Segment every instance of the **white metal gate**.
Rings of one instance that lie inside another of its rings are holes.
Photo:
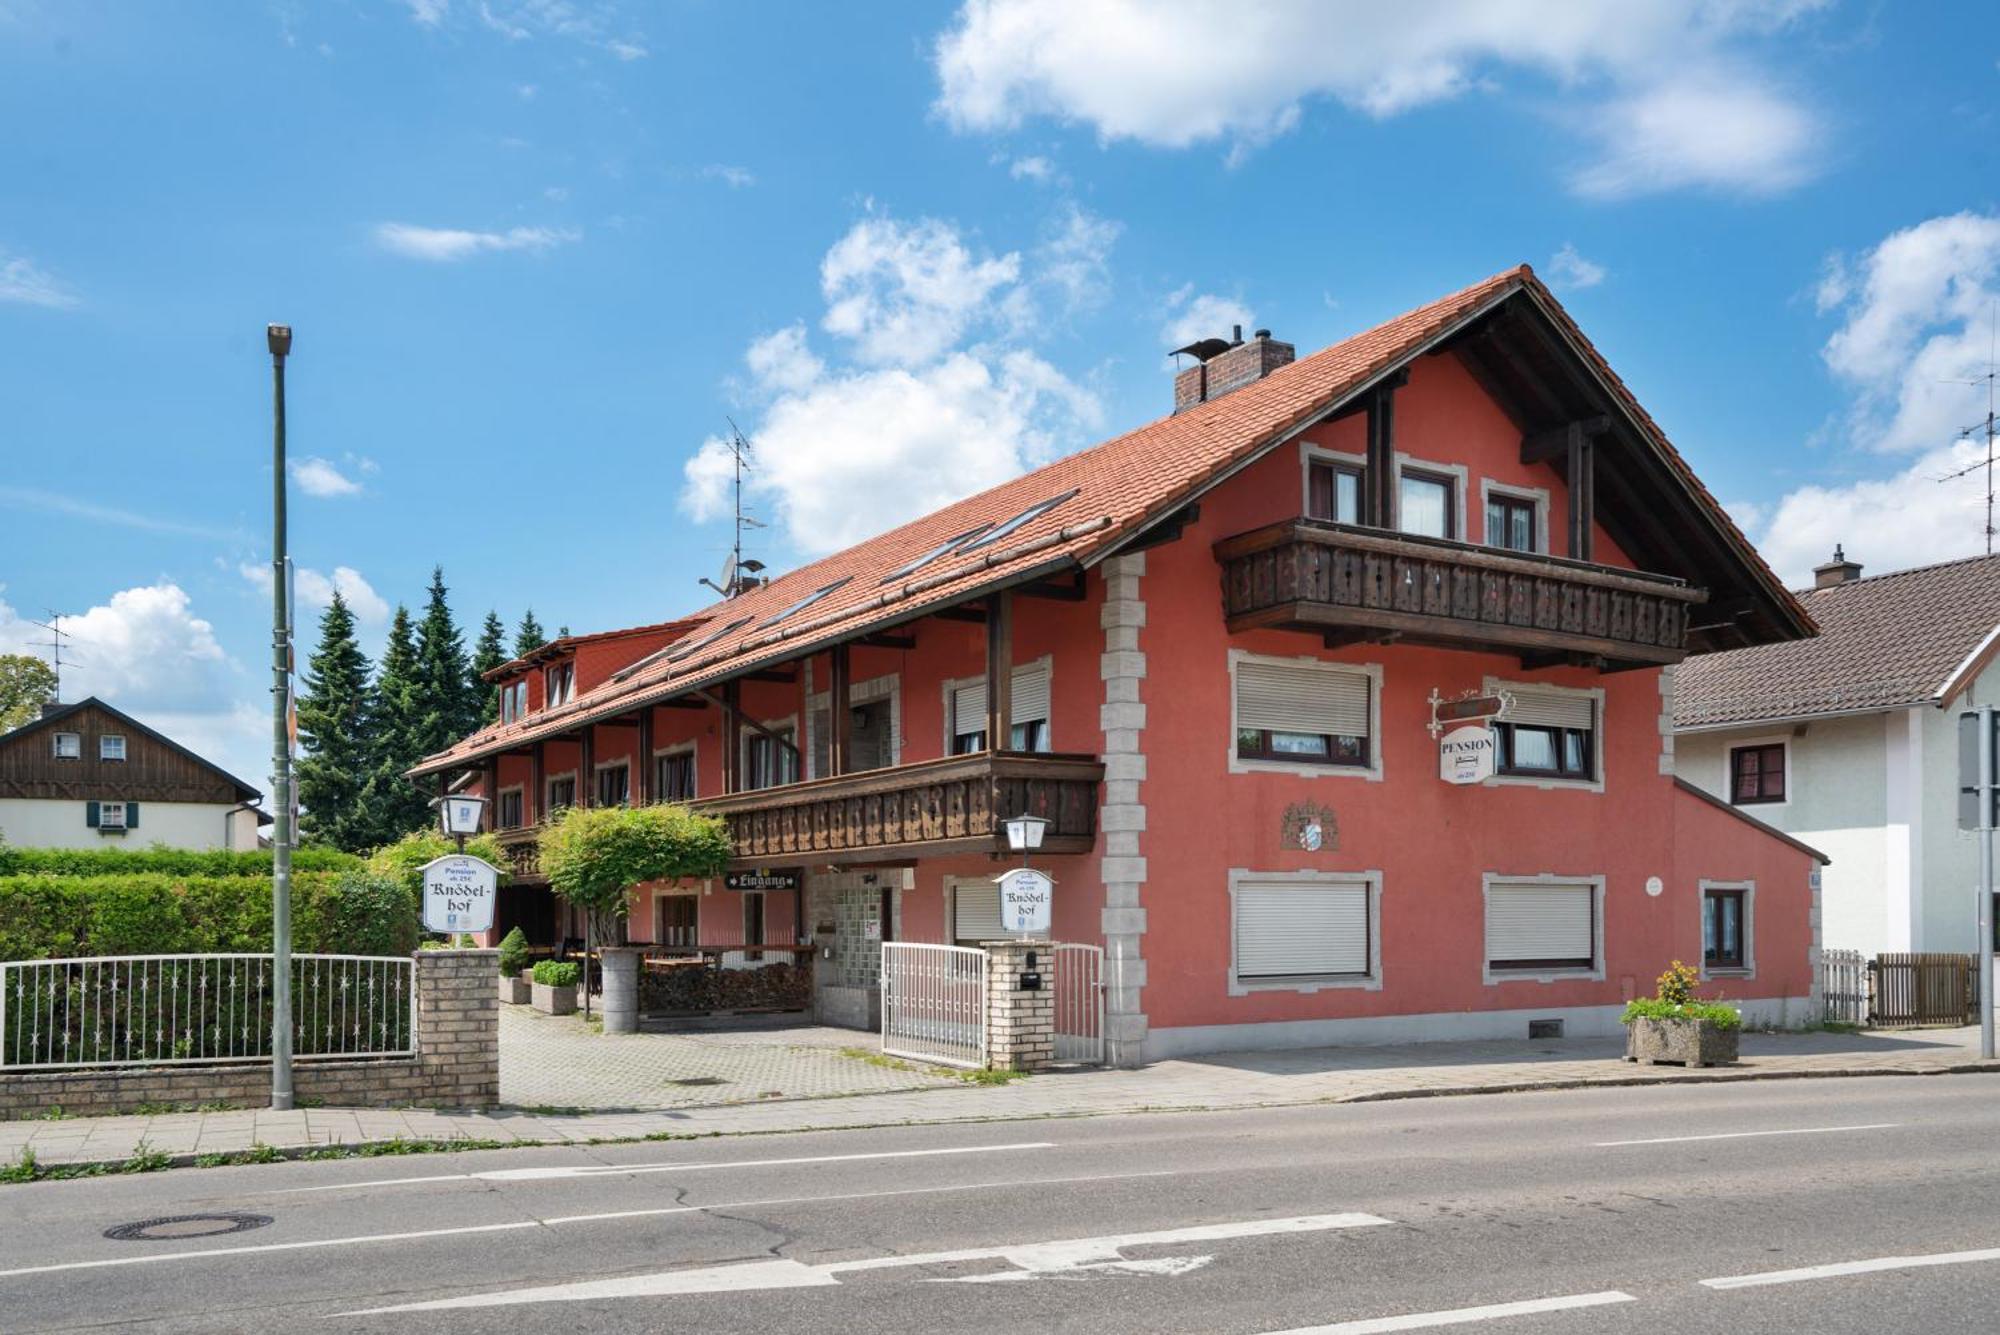
[[[882,946],[882,1047],[883,1053],[978,1069],[986,1064],[987,953],[978,948],[911,942],[885,942]]]
[[[1065,943],[1053,947],[1051,971],[1055,994],[1053,1056],[1059,1062],[1102,1064],[1105,1059],[1105,994],[1102,976],[1104,951],[1100,946]]]

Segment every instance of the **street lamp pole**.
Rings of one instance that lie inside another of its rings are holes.
[[[291,637],[288,578],[285,366],[293,338],[290,326],[267,325],[267,344],[273,360],[274,408],[273,469],[274,486],[273,584],[273,914],[272,1109],[286,1112],[294,1107],[291,974],[291,849],[294,842],[290,728]]]

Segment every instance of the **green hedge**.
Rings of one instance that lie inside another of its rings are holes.
[[[249,875],[212,876],[143,873],[120,875],[0,875],[0,959],[59,958],[73,956],[268,951],[271,946],[271,893],[269,880]],[[293,949],[300,952],[399,955],[414,950],[419,932],[417,898],[400,882],[359,870],[297,872],[292,879]]]
[[[533,982],[549,987],[564,987],[576,985],[579,980],[579,966],[574,962],[566,961],[544,960],[534,964],[531,972]]]
[[[183,850],[160,847],[141,849],[110,848],[100,849],[16,848],[0,844],[0,876],[42,875],[92,877],[156,874],[179,877],[236,877],[269,878],[272,873],[272,855],[269,851]],[[295,850],[292,861],[295,872],[331,872],[355,870],[365,865],[360,857],[329,848],[311,847]]]

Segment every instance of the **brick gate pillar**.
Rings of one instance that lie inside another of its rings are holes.
[[[992,1069],[1030,1071],[1046,1066],[1053,1060],[1054,1008],[1052,941],[1005,940],[980,943],[986,952],[987,1006],[987,1066]],[[1023,986],[1025,981],[1037,981],[1039,985],[1032,991]]]
[[[417,1007],[415,1038],[425,1101],[443,1106],[485,1108],[498,1104],[499,1073],[497,976],[499,951],[492,949],[415,951]]]

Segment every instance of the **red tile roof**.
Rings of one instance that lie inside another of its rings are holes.
[[[482,680],[497,681],[521,669],[546,660],[581,645],[643,634],[663,632],[677,637],[703,623],[703,613],[673,620],[611,630],[560,636],[545,642],[526,654],[503,663],[482,674]]]
[[[1799,595],[1821,630],[1818,638],[1756,646],[1690,659],[1676,671],[1675,723],[1680,728],[1696,728],[1945,703],[1964,686],[1961,669],[1972,665],[1982,649],[1991,654],[2000,622],[2000,556],[1967,559],[1844,582]]]
[[[1519,291],[1528,291],[1593,362],[1780,601],[1791,602],[1742,536],[1525,264],[1474,284],[1320,351],[1212,401],[1183,410],[984,491],[794,571],[699,614],[724,632],[676,660],[657,654],[554,712],[534,714],[505,730],[487,729],[422,762],[412,773],[431,773],[520,742],[567,731],[588,717],[607,717],[784,660],[881,624],[906,620],[1042,573],[1100,559],[1129,537],[1178,508],[1206,485]],[[1067,499],[989,547],[954,551],[901,578],[885,578],[970,528],[1002,523],[1037,503],[1067,495]],[[767,621],[808,594],[844,578],[847,582],[791,619],[769,627]]]

